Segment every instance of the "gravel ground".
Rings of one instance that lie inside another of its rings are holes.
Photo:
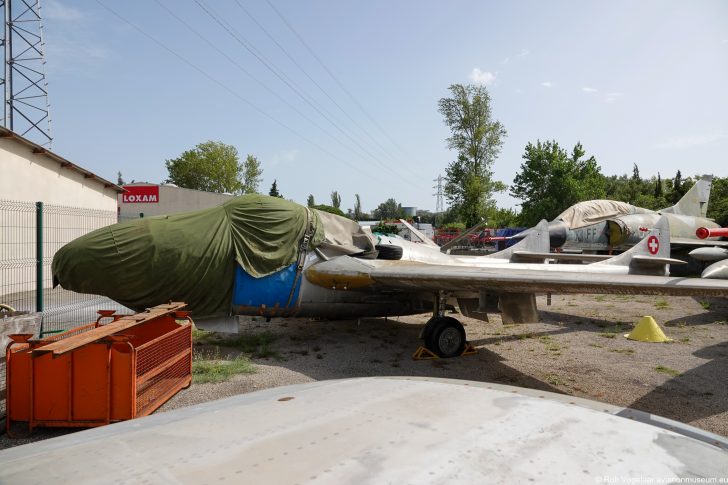
[[[558,295],[548,307],[545,297],[538,297],[542,322],[533,324],[503,325],[497,315],[487,323],[456,315],[465,325],[469,340],[478,349],[478,354],[454,359],[413,361],[411,355],[419,344],[418,335],[429,315],[355,321],[319,321],[296,319],[248,322],[243,330],[247,332],[271,332],[277,337],[271,347],[277,354],[276,358],[254,359],[256,373],[236,376],[220,384],[195,384],[173,397],[158,412],[261,389],[316,380],[379,375],[405,375],[441,377],[502,383],[573,395],[645,411],[680,421],[728,437],[728,300],[609,295]],[[623,337],[643,315],[652,315],[674,342],[664,344],[634,342]],[[5,435],[0,435],[0,449],[68,432],[64,430],[38,430],[30,439],[10,439]]]

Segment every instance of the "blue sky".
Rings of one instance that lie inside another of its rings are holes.
[[[164,161],[210,138],[234,145],[242,155],[255,154],[264,166],[262,189],[266,193],[275,178],[284,197],[303,203],[310,192],[319,203],[330,203],[331,190],[340,191],[343,209],[353,207],[354,193],[360,193],[365,211],[392,196],[404,205],[434,210],[433,181],[456,156],[445,145],[448,130],[436,107],[451,83],[484,83],[492,95],[494,115],[509,131],[501,154],[494,166],[495,178],[510,184],[519,169],[525,145],[530,141],[553,139],[569,150],[579,140],[607,175],[629,173],[636,162],[643,176],[709,173],[728,177],[728,1],[622,1],[602,2],[366,1],[196,0],[96,1],[44,0],[43,7],[49,91],[55,152],[113,181],[119,169],[126,180],[161,182],[167,177]],[[507,208],[519,202],[502,194],[496,199]],[[271,3],[294,30],[288,28]]]

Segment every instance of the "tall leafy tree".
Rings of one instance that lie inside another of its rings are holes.
[[[353,212],[353,219],[359,221],[363,219],[363,213],[362,211],[360,195],[359,194],[355,194],[355,202]]]
[[[307,199],[307,206],[309,207],[313,207],[316,205],[315,202],[314,196],[311,194],[310,193]]]
[[[242,192],[246,194],[253,194],[258,193],[263,171],[261,165],[257,158],[252,155],[248,154],[243,164],[243,183]]]
[[[520,217],[523,224],[532,226],[542,219],[551,220],[568,207],[580,201],[605,198],[604,180],[594,156],[584,159],[585,152],[581,144],[577,143],[570,155],[554,141],[539,142],[535,144],[529,142],[522,157],[524,160],[510,190],[512,196],[522,200]]]
[[[332,191],[331,196],[332,207],[336,207],[334,208],[340,209],[341,203],[341,197],[338,191]]]
[[[269,195],[273,197],[283,198],[283,196],[279,191],[277,185],[277,181],[275,178],[274,180],[271,187],[269,191]]]
[[[714,219],[719,224],[724,227],[728,226],[728,177],[721,178],[719,177],[714,177],[712,183],[710,198],[709,200],[707,216]]]
[[[119,185],[120,186],[125,184],[126,183],[123,178],[122,175],[121,171],[118,171],[117,178],[117,185]]]
[[[378,207],[374,210],[372,214],[375,218],[379,220],[396,219],[402,217],[402,208],[401,204],[397,203],[394,198],[391,198],[378,205]]]
[[[492,179],[492,165],[499,154],[507,131],[500,122],[493,119],[490,96],[485,86],[453,84],[449,88],[451,96],[439,99],[438,108],[451,132],[451,136],[446,140],[449,148],[457,152],[457,158],[447,166],[444,193],[451,207],[469,225],[475,224],[487,215],[488,209],[495,206],[492,196],[495,191],[503,186],[496,185]]]
[[[168,171],[168,177],[166,181],[173,183],[180,187],[213,192],[223,193],[227,192],[237,194],[242,192],[243,185],[242,181],[243,167],[239,160],[236,148],[218,141],[209,141],[199,144],[193,149],[185,151],[178,158],[166,160],[165,164]]]

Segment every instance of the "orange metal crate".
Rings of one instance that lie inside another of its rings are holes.
[[[13,342],[6,348],[7,370],[7,428],[9,433],[12,422],[27,422],[30,430],[38,426],[81,427],[97,426],[150,414],[181,389],[190,385],[192,364],[192,322],[187,312],[181,311],[184,303],[173,303],[152,308],[139,314],[121,317],[105,312],[99,319],[112,316],[114,321],[105,325],[91,324],[48,338],[30,341],[31,334],[12,335]]]

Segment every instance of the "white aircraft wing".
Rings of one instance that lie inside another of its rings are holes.
[[[676,246],[701,247],[728,247],[728,241],[723,240],[703,239],[683,238],[671,237],[671,245]]]
[[[589,272],[588,264],[581,272],[569,272],[521,269],[510,269],[510,265],[497,268],[480,268],[456,265],[431,264],[403,261],[366,260],[343,256],[312,265],[305,271],[309,281],[323,287],[340,290],[387,288],[414,291],[460,291],[464,292],[486,290],[501,293],[600,293],[690,296],[728,296],[728,281],[691,278],[633,275],[619,275]]]

